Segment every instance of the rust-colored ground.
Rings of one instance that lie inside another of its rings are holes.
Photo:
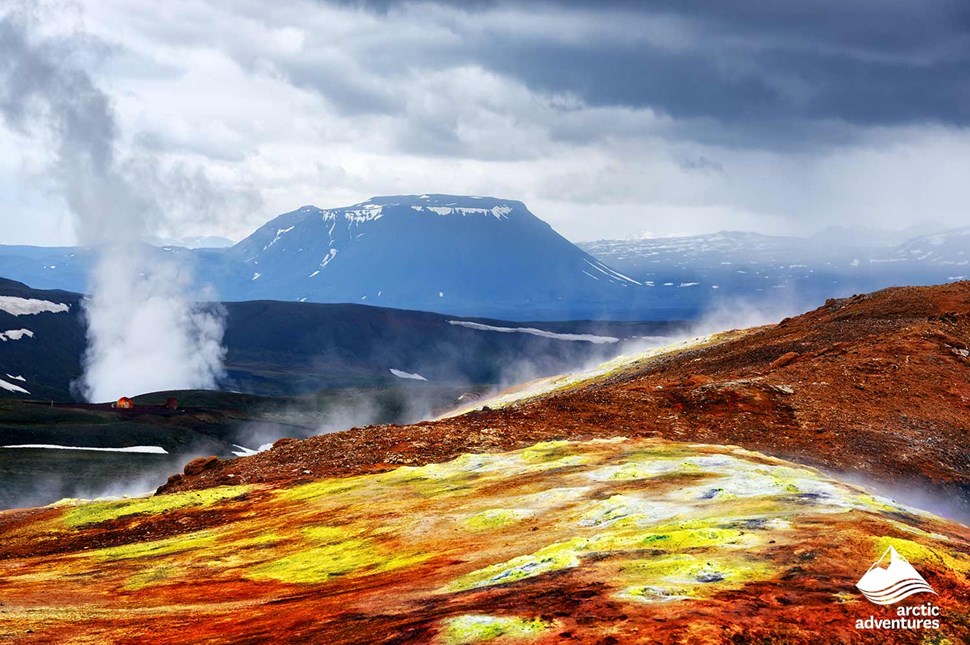
[[[234,486],[125,501],[76,504],[0,515],[0,638],[18,642],[121,643],[384,643],[429,642],[451,645],[487,642],[670,643],[963,643],[970,635],[970,529],[874,496],[805,468],[737,448],[638,439],[542,443],[514,452],[462,456],[453,461],[346,478],[327,478],[290,488]],[[940,609],[940,628],[893,631],[856,629],[856,620],[893,618],[896,609],[869,604],[853,585],[890,545],[914,564],[939,595],[921,594],[903,604],[932,603]]]
[[[918,484],[966,502],[970,472],[967,442],[970,423],[970,283],[923,289],[898,289],[836,302],[780,325],[725,334],[636,360],[616,362],[593,376],[535,383],[482,404],[490,409],[408,427],[373,427],[301,441],[281,441],[270,451],[244,459],[198,461],[164,487],[166,494],[116,502],[75,503],[0,514],[0,642],[139,643],[386,642],[493,643],[970,643],[970,528],[905,506],[792,462],[857,474],[894,486]],[[853,585],[890,545],[910,561],[937,592],[907,598],[901,606],[931,603],[940,609],[940,628],[858,630],[856,620],[894,618],[896,608],[871,605]]]
[[[932,287],[888,289],[874,294],[832,301],[812,312],[772,326],[723,335],[727,339],[634,363],[612,375],[499,409],[405,427],[379,426],[281,444],[264,454],[219,464],[194,476],[175,480],[161,490],[183,490],[239,481],[287,483],[305,478],[385,470],[403,464],[421,464],[447,459],[469,451],[506,450],[549,439],[579,439],[617,435],[736,445],[815,466],[836,474],[846,473],[902,488],[924,487],[970,510],[970,281]],[[797,353],[786,365],[775,364],[778,358]]]

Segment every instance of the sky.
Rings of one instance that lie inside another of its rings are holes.
[[[325,208],[354,204],[375,195],[438,193],[486,195],[520,200],[572,241],[741,230],[804,236],[831,225],[892,228],[970,225],[970,4],[963,0],[812,0],[525,2],[326,2],[314,0],[261,1],[7,0],[0,10],[0,115],[12,92],[36,92],[39,73],[12,54],[21,39],[74,82],[104,98],[111,164],[157,213],[147,233],[168,237],[220,235],[239,240],[276,215],[310,203]],[[36,110],[19,110],[0,118],[0,244],[67,245],[85,237],[72,221],[56,155],[57,127],[39,101]]]

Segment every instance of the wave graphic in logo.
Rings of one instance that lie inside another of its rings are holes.
[[[855,585],[868,600],[875,604],[884,605],[894,604],[913,594],[922,593],[930,593],[938,595],[908,561],[896,552],[891,545],[882,556],[869,569]],[[889,561],[888,566],[884,568],[880,566],[888,557]]]

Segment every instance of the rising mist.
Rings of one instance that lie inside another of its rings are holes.
[[[84,303],[88,343],[79,391],[87,400],[100,401],[155,390],[213,387],[222,372],[224,316],[219,308],[197,303],[188,267],[177,265],[173,259],[139,242],[165,219],[165,211],[146,186],[159,185],[162,172],[152,158],[124,159],[117,152],[118,128],[110,100],[81,68],[70,66],[72,50],[69,42],[38,37],[38,20],[24,3],[0,20],[0,113],[5,124],[19,135],[50,142],[49,179],[53,189],[65,200],[81,243],[96,248],[98,255],[89,280],[90,297]]]

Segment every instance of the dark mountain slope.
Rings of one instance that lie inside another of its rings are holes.
[[[0,380],[27,391],[32,398],[63,400],[69,396],[72,382],[81,375],[80,360],[86,344],[79,295],[63,291],[37,290],[20,283],[0,278],[0,334],[20,330],[19,338],[10,337],[0,343]],[[0,387],[0,395],[28,396],[23,393]],[[10,313],[33,308],[39,309],[38,313]],[[51,303],[53,307],[38,303]],[[63,309],[67,311],[49,311]]]
[[[261,301],[224,303],[227,314],[224,340],[228,350],[224,388],[269,395],[308,393],[323,388],[356,387],[384,387],[401,381],[406,375],[418,375],[435,385],[492,384],[556,372],[616,354],[625,340],[676,333],[683,326],[672,323],[611,323],[569,322],[528,325],[483,319],[469,319],[361,305],[334,305],[311,303]],[[68,311],[16,316],[0,311],[0,331],[27,329],[35,335],[0,342],[0,379],[29,393],[0,389],[0,397],[72,400],[71,383],[79,377],[85,344],[84,327],[78,294],[35,290],[14,281],[1,281],[0,296],[67,305]]]

